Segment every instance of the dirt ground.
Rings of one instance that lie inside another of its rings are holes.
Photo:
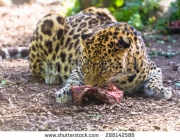
[[[28,60],[17,59],[19,60],[6,60],[0,61],[0,122],[0,131],[37,131],[72,131],[70,130],[79,131],[103,131],[107,130],[114,131],[112,130],[125,131],[180,131],[180,99],[174,98],[168,101],[153,99],[155,98],[148,98],[141,93],[139,93],[132,95],[124,96],[120,104],[110,105],[103,104],[99,105],[91,104],[84,106],[68,105],[70,106],[61,106],[55,102],[54,92],[60,89],[61,85],[47,85],[41,80],[32,77],[29,71],[29,65]],[[61,3],[59,6],[51,4],[47,5],[34,4],[32,5],[10,6],[0,7],[0,47],[27,46],[36,24],[39,19],[50,11],[61,11]],[[148,47],[147,48],[148,52],[154,55],[153,61],[155,61],[158,66],[162,68],[164,79],[164,85],[173,89],[174,96],[180,94],[180,85],[179,87],[180,79],[180,35],[170,35],[166,36],[160,35],[152,35],[150,36],[145,36],[145,41]],[[175,55],[169,58],[165,57],[166,52],[172,53],[176,53]]]

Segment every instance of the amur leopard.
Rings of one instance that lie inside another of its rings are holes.
[[[66,103],[72,101],[72,97],[71,86],[76,86],[87,85],[99,87],[104,87],[109,83],[113,83],[118,87],[126,92],[133,93],[140,89],[144,90],[145,95],[152,96],[162,99],[168,99],[172,97],[172,92],[170,89],[163,86],[161,69],[156,66],[155,63],[150,60],[147,54],[144,42],[139,32],[135,28],[124,22],[117,22],[107,9],[103,8],[96,8],[90,7],[73,16],[65,18],[55,13],[51,13],[43,17],[37,24],[37,26],[29,45],[29,49],[25,48],[16,51],[16,53],[10,53],[14,50],[9,51],[2,49],[0,50],[1,58],[7,58],[11,56],[26,56],[28,51],[29,51],[30,65],[30,70],[34,76],[43,78],[47,84],[64,84],[63,88],[56,92],[56,101],[59,103]]]

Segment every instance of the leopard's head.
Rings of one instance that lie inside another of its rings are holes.
[[[84,83],[87,85],[102,87],[113,77],[122,73],[126,70],[126,66],[125,61],[127,53],[131,45],[131,38],[127,35],[130,34],[130,33],[126,27],[120,23],[112,23],[114,24],[107,25],[99,29],[97,28],[98,31],[93,30],[95,31],[86,30],[82,33],[81,38],[81,44],[83,47],[81,57],[81,63],[80,65],[82,74],[84,75]]]

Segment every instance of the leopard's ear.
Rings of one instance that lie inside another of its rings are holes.
[[[131,43],[131,41],[129,37],[126,36],[118,40],[119,47],[121,47],[125,49],[130,47]]]
[[[119,52],[119,51],[123,52],[127,51],[130,47],[131,45],[131,41],[129,37],[125,36],[120,38],[117,40],[115,47],[114,45],[114,52]]]
[[[89,39],[92,35],[93,37],[94,32],[93,34],[92,30],[88,29],[84,29],[81,34],[81,39],[80,39],[82,46],[83,44],[82,48],[86,47],[88,43],[88,37]]]
[[[93,35],[93,34],[92,30],[88,29],[84,29],[81,34],[81,39],[84,40],[85,40]]]

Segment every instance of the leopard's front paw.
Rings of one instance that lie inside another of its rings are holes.
[[[59,76],[58,75],[46,74],[45,80],[46,84],[61,84],[62,83]]]
[[[56,95],[56,102],[59,103],[71,103],[72,101],[72,93],[70,88],[68,87],[64,87],[55,93]]]
[[[161,87],[156,87],[158,88],[154,87],[152,88],[148,89],[150,88],[145,89],[145,94],[148,96],[153,96],[160,99],[170,99],[172,96],[172,92],[169,88]]]

